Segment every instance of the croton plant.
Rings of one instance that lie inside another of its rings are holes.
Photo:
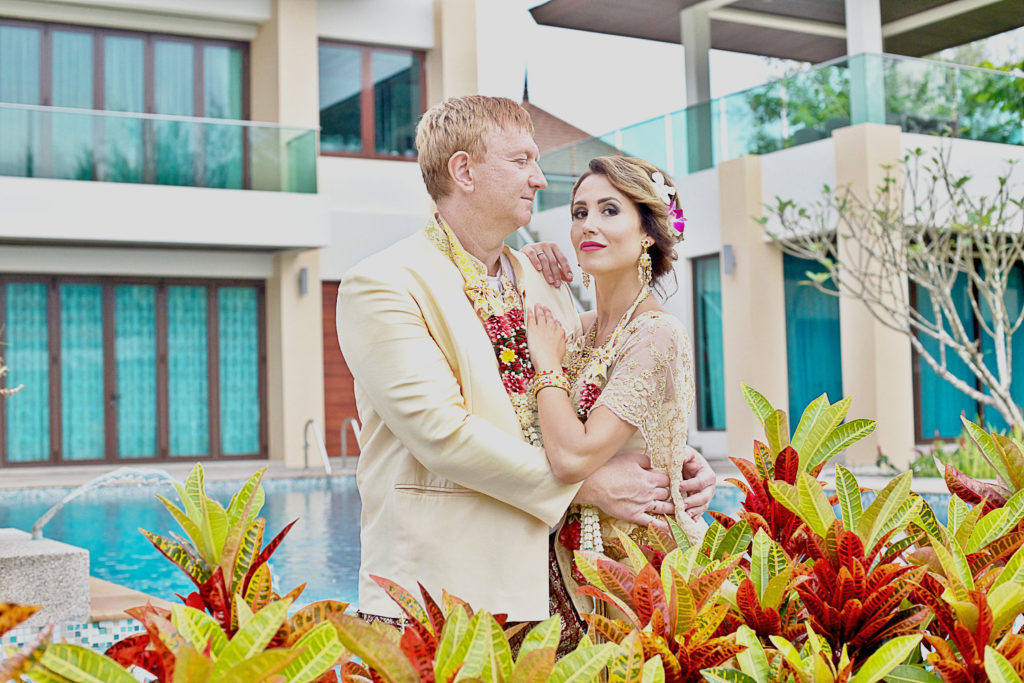
[[[132,668],[160,681],[394,681],[399,683],[469,681],[533,682],[606,681],[617,683],[873,683],[879,681],[941,683],[1022,683],[1024,672],[1024,446],[1012,436],[991,433],[965,420],[965,428],[999,477],[996,481],[976,481],[947,465],[943,474],[951,494],[946,525],[911,487],[911,473],[901,473],[876,492],[862,487],[852,471],[831,461],[875,428],[871,419],[846,420],[850,399],[831,404],[823,394],[806,408],[792,433],[787,415],[746,385],[745,399],[764,427],[765,441],[755,441],[751,459],[732,457],[743,478],[730,480],[745,496],[736,519],[717,512],[702,544],[692,544],[674,522],[648,528],[649,545],[639,545],[625,533],[609,540],[621,562],[593,552],[578,552],[575,559],[585,581],[581,589],[599,608],[585,616],[590,632],[572,652],[557,659],[560,629],[557,615],[532,627],[506,624],[504,616],[481,612],[446,592],[437,600],[420,586],[418,596],[384,578],[375,577],[405,614],[403,629],[360,621],[341,602],[321,601],[293,610],[303,587],[281,594],[273,585],[267,562],[291,525],[264,545],[262,470],[252,477],[225,508],[206,495],[200,465],[178,489],[182,507],[161,498],[183,530],[166,537],[144,532],[157,549],[188,576],[196,588],[169,611],[149,605],[130,611],[145,630],[100,654],[78,646],[48,643],[46,632],[0,663],[0,681],[20,678],[37,681],[133,681]],[[31,614],[31,608],[0,604],[0,634]]]

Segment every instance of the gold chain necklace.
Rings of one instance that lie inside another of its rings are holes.
[[[596,384],[599,379],[602,386],[607,377],[607,371],[614,357],[615,348],[621,335],[631,320],[636,310],[650,293],[650,288],[644,285],[628,309],[620,319],[608,340],[601,347],[596,347],[597,329],[596,319],[588,332],[580,341],[578,346],[572,350],[567,371],[571,382],[574,383],[580,379]]]

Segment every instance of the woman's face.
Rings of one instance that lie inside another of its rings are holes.
[[[642,232],[640,212],[634,202],[615,188],[604,175],[592,174],[582,181],[573,199],[571,237],[581,269],[593,275],[605,274],[624,269],[635,271],[642,250],[641,243],[644,239],[649,245],[652,241]]]

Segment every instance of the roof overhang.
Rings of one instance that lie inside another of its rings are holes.
[[[680,10],[701,7],[709,12],[712,48],[817,63],[844,56],[846,51],[845,0],[628,0],[550,0],[529,10],[538,24],[673,43],[681,43]],[[1024,0],[880,0],[884,52],[918,57],[1024,26]]]

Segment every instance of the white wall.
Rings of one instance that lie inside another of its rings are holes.
[[[418,164],[414,162],[336,157],[319,157],[319,192],[329,205],[329,230],[328,245],[321,253],[321,277],[325,280],[337,280],[350,267],[367,256],[384,248],[423,227],[433,210],[433,205],[424,187]]]
[[[270,18],[270,0],[0,0],[0,16],[77,24],[240,40],[252,40],[256,35],[258,26]]]
[[[834,144],[831,137],[795,147],[774,152],[761,156],[762,174],[762,195],[766,204],[774,207],[777,197],[793,200],[800,206],[812,205],[822,197],[823,186],[827,184],[834,189],[836,185],[835,156]],[[765,226],[766,231],[775,232],[781,230],[781,224],[770,212],[766,212],[768,220]]]
[[[434,0],[319,0],[318,5],[319,20],[318,29],[320,37],[329,39],[427,50],[434,46]]]
[[[264,280],[271,276],[273,255],[269,252],[242,252],[221,250],[109,248],[41,246],[0,246],[0,267],[4,272],[71,275],[140,277],[225,278]]]
[[[0,238],[12,240],[65,241],[87,244],[111,243],[145,245],[192,246],[274,249],[319,247],[328,245],[328,214],[326,200],[319,195],[271,192],[7,177],[0,177]]]

